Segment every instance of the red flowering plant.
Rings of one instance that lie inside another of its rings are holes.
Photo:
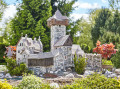
[[[102,44],[102,46],[100,41],[97,41],[96,46],[97,47],[93,49],[93,52],[97,53],[102,55],[102,58],[106,59],[111,57],[111,55],[116,53],[116,49],[113,48],[116,46],[111,43],[109,44]]]

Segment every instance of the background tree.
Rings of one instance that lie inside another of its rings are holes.
[[[5,4],[4,0],[0,0],[0,20],[1,22],[1,18],[6,7],[6,2]]]
[[[97,18],[95,19],[95,23],[94,27],[93,27],[91,32],[94,45],[95,45],[95,44],[99,38],[101,35],[102,37],[102,33],[103,29],[102,29],[105,25],[106,21],[111,15],[111,13],[109,9],[104,8],[100,11],[102,12],[99,12],[99,14]]]
[[[120,48],[120,36],[117,32],[116,35],[114,32],[106,31],[102,34],[104,35],[98,39],[100,40],[102,44],[107,43],[111,43],[111,41],[114,45],[115,43],[115,48],[118,49]]]
[[[77,28],[79,33],[80,31],[80,35],[77,40],[77,44],[79,44],[84,51],[88,53],[92,51],[90,50],[94,47],[91,34],[91,24],[85,20],[81,18],[82,19],[78,21],[78,25]]]

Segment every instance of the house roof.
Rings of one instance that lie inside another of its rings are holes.
[[[74,53],[79,54],[83,55],[84,53],[84,52],[80,47],[79,45],[73,44],[72,47],[72,54],[76,54]]]
[[[62,37],[56,42],[57,43],[53,46],[63,46],[66,41],[69,37],[69,35],[66,35]]]
[[[21,38],[17,44],[17,46],[20,41],[21,40],[22,40],[24,45],[28,47],[34,48],[34,51],[38,51],[37,52],[41,50],[43,45],[42,46],[42,41],[41,43],[40,39],[36,40],[32,40],[32,38],[27,38],[29,37],[24,38],[26,37],[21,37]]]
[[[68,19],[68,17],[67,16],[63,16],[59,10],[57,10],[54,15],[47,20],[48,21],[52,20],[50,19],[55,19],[60,21],[63,20]]]
[[[43,52],[45,53],[40,53],[39,55],[39,59],[51,58],[54,57],[53,53],[51,52]]]

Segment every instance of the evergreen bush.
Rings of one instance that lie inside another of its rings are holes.
[[[27,69],[29,68],[27,68],[25,63],[20,63],[18,66],[16,60],[11,59],[7,58],[5,59],[7,63],[7,66],[6,66],[8,70],[8,72],[12,75],[20,76],[24,74],[22,73],[33,73],[29,70]]]
[[[112,63],[113,63],[114,67],[119,68],[120,68],[120,49],[116,54],[115,53],[111,59]]]
[[[94,74],[89,76],[85,78],[79,79],[76,80],[73,84],[64,86],[63,89],[120,89],[120,82],[116,79],[112,78],[108,78],[103,75],[97,74],[96,73]]]
[[[84,74],[85,69],[86,65],[86,61],[84,60],[87,60],[83,57],[77,58],[76,53],[75,56],[74,61],[75,71],[79,74]]]
[[[13,89],[53,89],[49,87],[51,86],[50,85],[43,82],[41,78],[37,77],[34,75],[30,75],[28,76],[24,76],[22,80],[18,86]]]

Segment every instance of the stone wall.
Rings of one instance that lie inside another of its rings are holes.
[[[95,54],[87,53],[89,54],[85,54],[86,59],[87,58],[86,62],[87,62],[86,70],[90,70],[98,72],[101,71],[102,67],[102,58],[100,54]]]

